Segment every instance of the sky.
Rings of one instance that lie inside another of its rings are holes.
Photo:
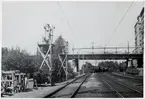
[[[54,35],[54,40],[60,35],[62,35],[64,39],[69,42],[69,52],[72,53],[72,47],[91,47],[93,41],[95,47],[113,46],[117,47],[122,46],[128,46],[127,44],[128,40],[130,46],[134,46],[134,26],[137,21],[137,17],[139,14],[143,6],[143,2],[133,2],[133,3],[125,17],[121,23],[116,33],[113,32],[129,7],[132,2],[98,2],[100,1],[94,2],[75,2],[67,1],[63,2],[63,1],[58,2],[46,1],[23,2],[13,1],[14,2],[9,1],[5,1],[2,5],[2,47],[7,47],[9,48],[18,46],[22,49],[24,49],[31,54],[35,54],[37,49],[37,42],[40,42],[45,34],[44,29],[44,24],[50,24],[55,26]],[[88,52],[90,51],[86,51],[86,53]]]

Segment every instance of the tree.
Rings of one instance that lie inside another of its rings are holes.
[[[6,48],[2,48],[2,70],[7,70],[5,71],[10,70],[20,70],[20,72],[29,73],[31,74],[35,72],[38,68],[38,66],[40,62],[39,59],[40,61],[39,57],[35,56],[37,55],[31,56],[24,50],[20,50],[19,46],[18,48],[17,46],[14,50],[14,48],[10,49]]]
[[[116,62],[110,61],[104,61],[106,62],[100,62],[98,65],[102,71],[104,67],[105,68],[106,68],[110,71],[118,71],[122,72],[126,70],[127,68],[127,66],[125,62],[118,63],[116,60]]]
[[[83,65],[82,69],[83,68],[84,69],[84,73],[87,73],[85,74],[89,73],[93,73],[95,68],[91,63],[87,62]]]
[[[9,50],[7,50],[4,48],[2,48],[2,52],[3,50],[2,55],[2,66],[4,70],[14,70],[19,69],[17,70],[21,69],[20,70],[24,67],[25,63],[24,60],[25,62],[24,57],[28,55],[26,53],[22,53],[25,51],[21,51],[19,47],[15,48],[17,49],[13,49],[13,48]],[[8,51],[7,52],[7,53],[4,52]]]
[[[60,36],[55,40],[54,45],[52,49],[52,65],[51,74],[50,71],[49,72],[48,67],[45,66],[43,69],[42,67],[43,73],[45,69],[46,71],[44,72],[50,73],[49,77],[51,78],[52,82],[56,82],[65,80],[65,73],[62,67],[61,66],[60,59],[59,61],[58,55],[64,53],[68,52],[67,51],[66,47],[64,46],[66,46],[66,42],[62,36]],[[70,71],[68,75],[72,77],[73,73],[71,72]],[[70,67],[71,66],[68,66],[68,70],[71,71],[72,71]],[[64,64],[66,64],[65,62]],[[46,69],[47,67],[47,71]]]
[[[126,70],[127,68],[127,66],[125,62],[123,62],[119,64],[119,71],[122,72]]]
[[[55,79],[54,81],[57,82],[57,81],[61,81],[65,80],[65,76],[66,76],[64,71],[62,67],[61,66],[60,59],[59,61],[58,55],[63,53],[67,53],[68,52],[68,48],[67,50],[66,45],[67,43],[62,36],[59,36],[55,41],[53,49],[53,55],[52,59],[53,67],[53,75]],[[73,78],[75,75],[72,68],[71,67],[70,63],[66,63],[68,64],[68,70],[67,68],[68,72],[68,78]],[[66,64],[65,62],[64,64]],[[58,73],[59,72],[61,73]]]
[[[39,80],[43,78],[46,77],[50,76],[50,71],[47,66],[46,63],[42,68],[42,70],[40,74],[39,68],[43,59],[41,55],[37,52],[37,55],[33,55],[33,56],[28,54],[25,50],[22,50],[18,47],[14,48],[10,48],[12,49],[5,48],[2,48],[2,70],[20,70],[20,72],[29,73],[33,76],[33,74],[37,75],[42,78],[38,79]],[[66,42],[62,37],[63,36],[60,36],[55,40],[53,49],[52,54],[52,73],[54,82],[61,81],[65,78],[65,73],[61,66],[60,59],[59,61],[58,54],[65,53],[67,52],[67,49],[65,48]],[[74,77],[75,74],[74,74],[72,69],[69,63],[68,64],[68,69],[69,77],[67,78],[71,78]],[[61,74],[57,75],[60,68],[61,68],[60,73]],[[59,78],[61,75],[61,79]],[[42,83],[41,80],[40,83]]]
[[[68,68],[67,69],[68,75],[68,79],[71,79],[75,77],[76,75],[76,73],[74,73],[73,68],[72,68],[70,63],[68,63]]]
[[[66,40],[65,42],[64,38],[61,37],[63,36],[59,36],[55,41],[53,50],[53,54],[56,54],[57,55],[64,52],[65,54],[66,52],[65,48]]]

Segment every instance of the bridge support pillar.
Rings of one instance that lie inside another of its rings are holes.
[[[144,72],[143,67],[143,59],[138,59],[137,62],[137,68],[139,72],[138,76],[139,74],[139,76],[143,76],[143,70]]]
[[[142,68],[143,66],[143,59],[138,59],[137,62],[137,66],[138,68]]]
[[[133,59],[132,62],[133,62],[133,66],[137,67],[137,59]]]
[[[129,67],[128,64],[129,66],[129,59],[127,59],[126,62],[126,66]]]
[[[68,59],[66,57],[66,80],[68,80]]]
[[[75,63],[76,65],[76,69],[78,73],[79,71],[79,59],[76,59]]]
[[[79,72],[79,59],[75,58],[77,59],[74,59],[72,60],[74,68],[75,68],[75,72]]]
[[[132,58],[130,61],[130,66],[133,67],[134,67],[133,60]]]
[[[131,59],[127,59],[126,62],[126,66],[129,67],[133,67],[134,65],[133,60]]]

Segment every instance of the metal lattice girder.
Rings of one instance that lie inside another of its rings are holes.
[[[66,61],[67,55],[65,57],[63,61],[62,60],[62,59],[59,54],[58,56],[61,63],[61,67],[60,68],[58,72],[60,72],[60,70],[63,66],[63,68],[65,72],[65,74],[67,74],[67,70],[65,69],[64,62]]]
[[[95,60],[98,59],[96,60],[108,59],[117,60],[121,60],[125,59],[125,60],[129,58],[134,59],[143,59],[143,54],[131,54],[125,53],[127,54],[92,54],[94,55],[90,54],[79,54],[79,60],[84,60],[82,59],[89,60]],[[71,60],[75,58],[75,59],[78,58],[78,54],[68,54],[67,57],[68,60]],[[60,57],[64,58],[65,56],[65,54],[60,54]]]
[[[44,55],[42,51],[41,51],[39,46],[38,45],[38,49],[40,53],[43,58],[43,60],[41,64],[40,69],[41,69],[44,63],[45,62],[50,70],[51,70],[51,67],[49,61],[46,60],[48,56],[50,50],[50,46],[49,45],[49,49],[48,49],[46,54]]]

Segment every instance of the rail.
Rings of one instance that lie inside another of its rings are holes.
[[[143,97],[143,93],[125,84],[123,84],[120,82],[116,80],[114,80],[112,79],[111,81],[119,85],[120,87],[125,89],[129,91],[127,92],[129,93],[127,94],[123,93],[119,90],[116,89],[118,88],[113,87],[113,85],[108,81],[106,80],[108,79],[105,79],[102,81],[106,83],[104,84],[107,84],[119,97],[123,98],[127,98],[129,95],[128,94],[131,94],[133,96],[139,97]]]
[[[70,97],[71,98],[75,97],[75,96],[80,88],[81,86],[85,81],[88,77],[90,75],[84,75],[82,76],[77,78],[72,81],[69,82],[65,85],[57,89],[51,93],[44,97],[44,98],[48,98],[52,97],[57,93],[62,90],[66,88],[65,87],[69,86],[70,85],[76,81],[82,78],[83,77],[85,77],[82,82],[81,82],[77,88],[72,94]]]

